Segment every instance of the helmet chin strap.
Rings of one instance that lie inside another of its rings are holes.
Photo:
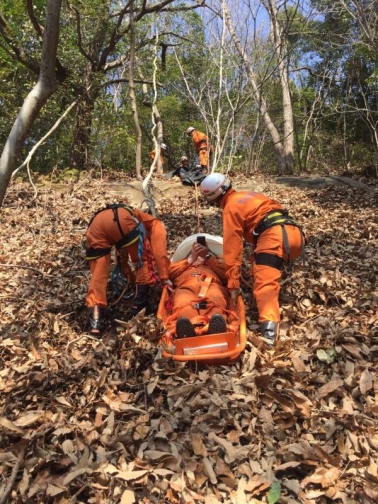
[[[216,207],[220,207],[220,199],[221,199],[223,195],[222,195],[217,198],[213,200],[209,201],[208,202],[209,206]]]

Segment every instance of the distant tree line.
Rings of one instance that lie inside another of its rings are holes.
[[[248,175],[256,169],[273,173],[311,172],[377,164],[378,141],[377,126],[378,115],[377,102],[378,13],[376,0],[226,0],[147,1],[127,0],[2,0],[0,11],[0,194],[10,175],[42,137],[46,138],[33,154],[32,170],[43,173],[70,168],[81,170],[107,168],[124,171],[139,178],[150,162],[148,152],[164,142],[168,147],[168,169],[185,154],[193,158],[193,148],[184,133],[189,125],[208,133],[215,147],[213,169],[242,171]],[[36,109],[22,134],[12,129],[29,93],[46,72],[46,30],[58,35],[57,49],[52,61],[54,74],[48,82],[49,91]],[[50,21],[53,10],[58,17],[58,24]],[[10,133],[20,134],[9,144]],[[47,134],[64,114],[59,126]]]

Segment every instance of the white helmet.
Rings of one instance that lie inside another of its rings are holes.
[[[181,157],[181,161],[187,161],[188,159],[188,157],[184,155],[184,156]]]
[[[194,131],[195,131],[195,128],[194,127],[190,127],[186,130],[186,134],[189,135]]]
[[[231,182],[229,178],[222,174],[218,173],[214,173],[205,177],[200,186],[200,190],[202,195],[209,201],[213,201],[224,194],[231,186]]]
[[[167,148],[166,144],[165,143],[161,143],[161,150],[166,150]]]

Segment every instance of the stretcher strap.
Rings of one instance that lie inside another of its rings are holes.
[[[211,317],[205,314],[201,315],[200,314],[190,320],[194,325],[196,335],[200,335],[207,334],[209,329],[209,322]],[[231,332],[235,332],[235,322],[240,320],[238,313],[234,310],[229,310],[222,307],[222,314],[227,315],[231,323],[227,323],[227,330]],[[163,324],[166,328],[173,322],[179,318],[178,313],[175,313],[170,315],[163,319]],[[167,330],[163,337],[172,342],[176,335],[175,330]],[[173,307],[173,300],[171,295],[166,302],[165,307],[167,311],[171,311]],[[217,306],[215,302],[210,300],[206,298],[207,305],[206,310],[212,309]],[[202,301],[205,299],[202,298],[197,301]],[[169,304],[169,310],[167,309]]]
[[[201,288],[198,295],[199,298],[204,298],[206,295],[211,283],[213,279],[211,276],[206,276],[204,280],[202,280],[200,281],[204,284],[201,287]]]

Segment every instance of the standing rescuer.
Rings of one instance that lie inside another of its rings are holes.
[[[165,160],[165,156],[167,152],[167,147],[165,143],[162,143],[160,146],[160,160],[161,168],[165,167],[164,166]],[[152,162],[154,161],[156,155],[156,151],[155,150],[151,150],[153,151],[150,151],[149,156]]]
[[[208,171],[210,164],[213,151],[213,147],[209,141],[207,135],[197,130],[193,127],[189,127],[186,131],[186,134],[192,138],[194,145],[196,151],[199,159],[199,163],[202,169]]]
[[[137,209],[133,209],[121,203],[109,205],[98,211],[92,219],[86,232],[86,258],[89,263],[91,271],[91,277],[86,297],[86,303],[89,308],[89,314],[90,334],[99,336],[104,328],[104,312],[107,305],[107,297],[106,293],[109,273],[112,247],[116,247],[116,258],[120,263],[123,272],[129,272],[128,260],[134,264],[135,273],[136,294],[133,305],[131,315],[135,315],[142,309],[147,306],[149,290],[149,286],[153,284],[159,279],[164,285],[168,280],[168,271],[170,262],[167,255],[166,238],[166,230],[163,223],[158,219]],[[157,270],[158,278],[155,273],[155,265]]]
[[[243,240],[254,245],[254,251],[251,259],[252,263],[253,291],[258,311],[258,317],[262,339],[269,345],[273,345],[278,335],[280,317],[279,306],[279,298],[281,271],[284,263],[288,263],[304,253],[305,238],[298,225],[288,214],[278,202],[260,193],[249,191],[236,192],[232,187],[230,179],[222,174],[215,173],[207,176],[202,182],[200,187],[202,195],[210,202],[223,209],[223,237],[225,270],[227,278],[227,284],[231,297],[236,300],[240,287],[240,271],[242,259]]]

